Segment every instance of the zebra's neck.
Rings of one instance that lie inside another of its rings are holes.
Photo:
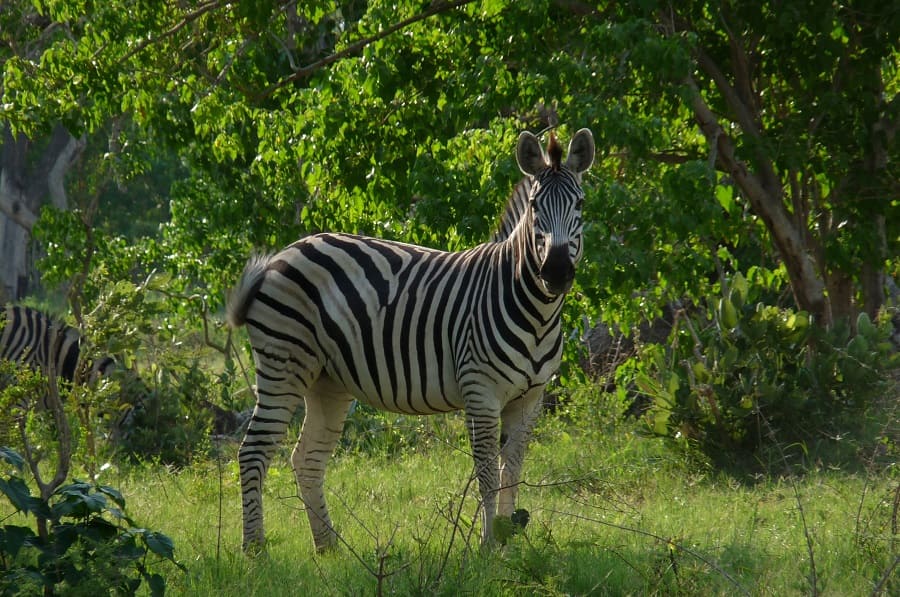
[[[500,243],[502,247],[503,260],[509,260],[509,268],[500,268],[501,271],[513,271],[513,280],[507,280],[514,286],[518,307],[541,328],[548,328],[558,324],[564,295],[552,295],[547,292],[544,284],[539,275],[540,265],[534,241],[533,230],[533,216],[531,210],[526,210],[509,237]]]

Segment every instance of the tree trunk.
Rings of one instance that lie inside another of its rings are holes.
[[[825,283],[816,268],[811,249],[804,243],[804,234],[794,223],[784,205],[782,187],[777,180],[763,180],[745,163],[736,156],[733,143],[702,96],[694,80],[689,78],[686,82],[690,92],[690,106],[697,122],[709,143],[713,161],[731,176],[751,205],[755,213],[762,218],[786,268],[796,302],[799,308],[810,313],[820,325],[830,325],[832,320],[825,292]],[[774,172],[764,179],[774,178]]]
[[[851,326],[855,326],[854,310],[854,286],[853,277],[848,273],[842,270],[829,271],[826,277],[826,281],[828,292],[828,303],[830,311],[829,315],[832,322],[846,319],[850,322]]]
[[[0,214],[0,267],[0,305],[19,300],[27,294],[28,288],[27,248],[30,236],[25,229],[4,214]]]
[[[63,126],[57,125],[47,140],[39,145],[22,134],[14,135],[8,125],[3,128],[2,143],[0,147],[0,299],[2,303],[22,299],[30,291],[29,282],[33,277],[29,246],[32,230],[37,220],[41,206],[49,200],[57,209],[68,210],[68,201],[64,186],[65,175],[83,151],[85,144],[84,140],[73,138]]]

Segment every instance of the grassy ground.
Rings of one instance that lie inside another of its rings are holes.
[[[613,424],[582,435],[569,434],[563,426],[544,425],[529,453],[519,504],[530,511],[532,523],[503,549],[483,551],[477,546],[478,525],[472,522],[477,506],[476,486],[470,479],[472,465],[455,419],[444,421],[440,439],[430,435],[425,448],[409,446],[388,458],[344,451],[334,460],[326,482],[332,516],[346,544],[334,553],[314,557],[308,526],[285,454],[273,464],[265,489],[268,553],[251,559],[240,552],[240,504],[237,468],[235,462],[201,464],[176,474],[165,470],[112,471],[101,481],[122,488],[133,518],[174,538],[177,558],[188,568],[186,574],[173,570],[168,575],[169,594],[188,595],[505,595],[809,595],[867,595],[900,591],[900,571],[895,568],[900,548],[897,526],[898,472],[893,465],[856,473],[809,467],[802,476],[738,481],[689,462],[624,425]]]

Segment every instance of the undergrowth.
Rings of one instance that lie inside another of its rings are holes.
[[[172,533],[180,560],[188,563],[188,575],[170,580],[170,592],[195,595],[385,594],[472,595],[890,595],[898,590],[897,572],[900,471],[882,455],[869,454],[869,466],[849,472],[811,462],[772,474],[736,475],[716,469],[703,452],[672,448],[670,441],[649,434],[646,421],[622,420],[622,399],[587,388],[564,397],[556,412],[541,419],[526,460],[519,505],[530,512],[531,523],[502,548],[482,550],[478,543],[478,493],[461,417],[409,418],[396,416],[370,427],[351,428],[329,469],[325,488],[342,543],[335,552],[316,557],[289,463],[290,440],[274,460],[265,486],[267,553],[254,559],[240,553],[240,491],[235,462],[198,464],[182,471],[113,470],[142,515]],[[398,449],[398,436],[417,439]]]

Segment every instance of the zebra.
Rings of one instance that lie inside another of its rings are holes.
[[[17,362],[42,372],[49,377],[56,376],[70,383],[80,382],[78,369],[81,351],[81,336],[78,330],[41,311],[27,306],[7,305],[0,323],[0,360]],[[91,362],[86,376],[90,379],[109,374],[115,367],[115,360],[108,355]]]
[[[109,420],[111,441],[116,444],[133,424],[133,418],[137,409],[143,406],[146,398],[150,398],[150,389],[138,375],[127,369],[119,370],[117,360],[108,354],[82,363],[82,337],[79,330],[44,312],[27,306],[7,305],[0,316],[0,362],[6,361],[29,367],[40,372],[48,379],[54,378],[69,387],[80,384],[94,382],[100,378],[118,375],[121,403],[114,406],[113,410],[100,413],[101,418]],[[12,404],[13,421],[21,421],[22,414],[32,409],[37,412],[49,411],[48,393],[44,393],[38,400],[20,400]],[[11,376],[0,375],[0,390],[9,385]],[[7,437],[0,428],[0,441],[7,441]]]
[[[530,203],[530,195],[532,186],[531,178],[526,176],[514,188],[513,193],[508,200],[505,207],[498,226],[490,238],[491,242],[498,243],[503,241],[510,237],[518,224],[523,217]]]
[[[545,152],[536,136],[526,131],[517,138],[516,159],[528,182],[511,199],[501,229],[492,241],[462,252],[446,252],[399,242],[342,233],[320,233],[302,238],[275,254],[251,256],[226,305],[226,320],[233,329],[246,324],[255,362],[257,401],[238,454],[241,485],[244,552],[264,547],[262,487],[268,466],[296,408],[305,400],[305,419],[290,459],[301,499],[304,503],[317,553],[336,546],[339,539],[328,513],[324,492],[325,471],[353,400],[393,412],[421,415],[463,410],[481,496],[481,544],[493,544],[493,519],[513,514],[525,448],[540,407],[544,386],[557,370],[562,354],[561,309],[582,253],[582,175],[592,164],[595,150],[592,132],[583,128],[572,137],[564,163],[562,147],[552,133]]]

